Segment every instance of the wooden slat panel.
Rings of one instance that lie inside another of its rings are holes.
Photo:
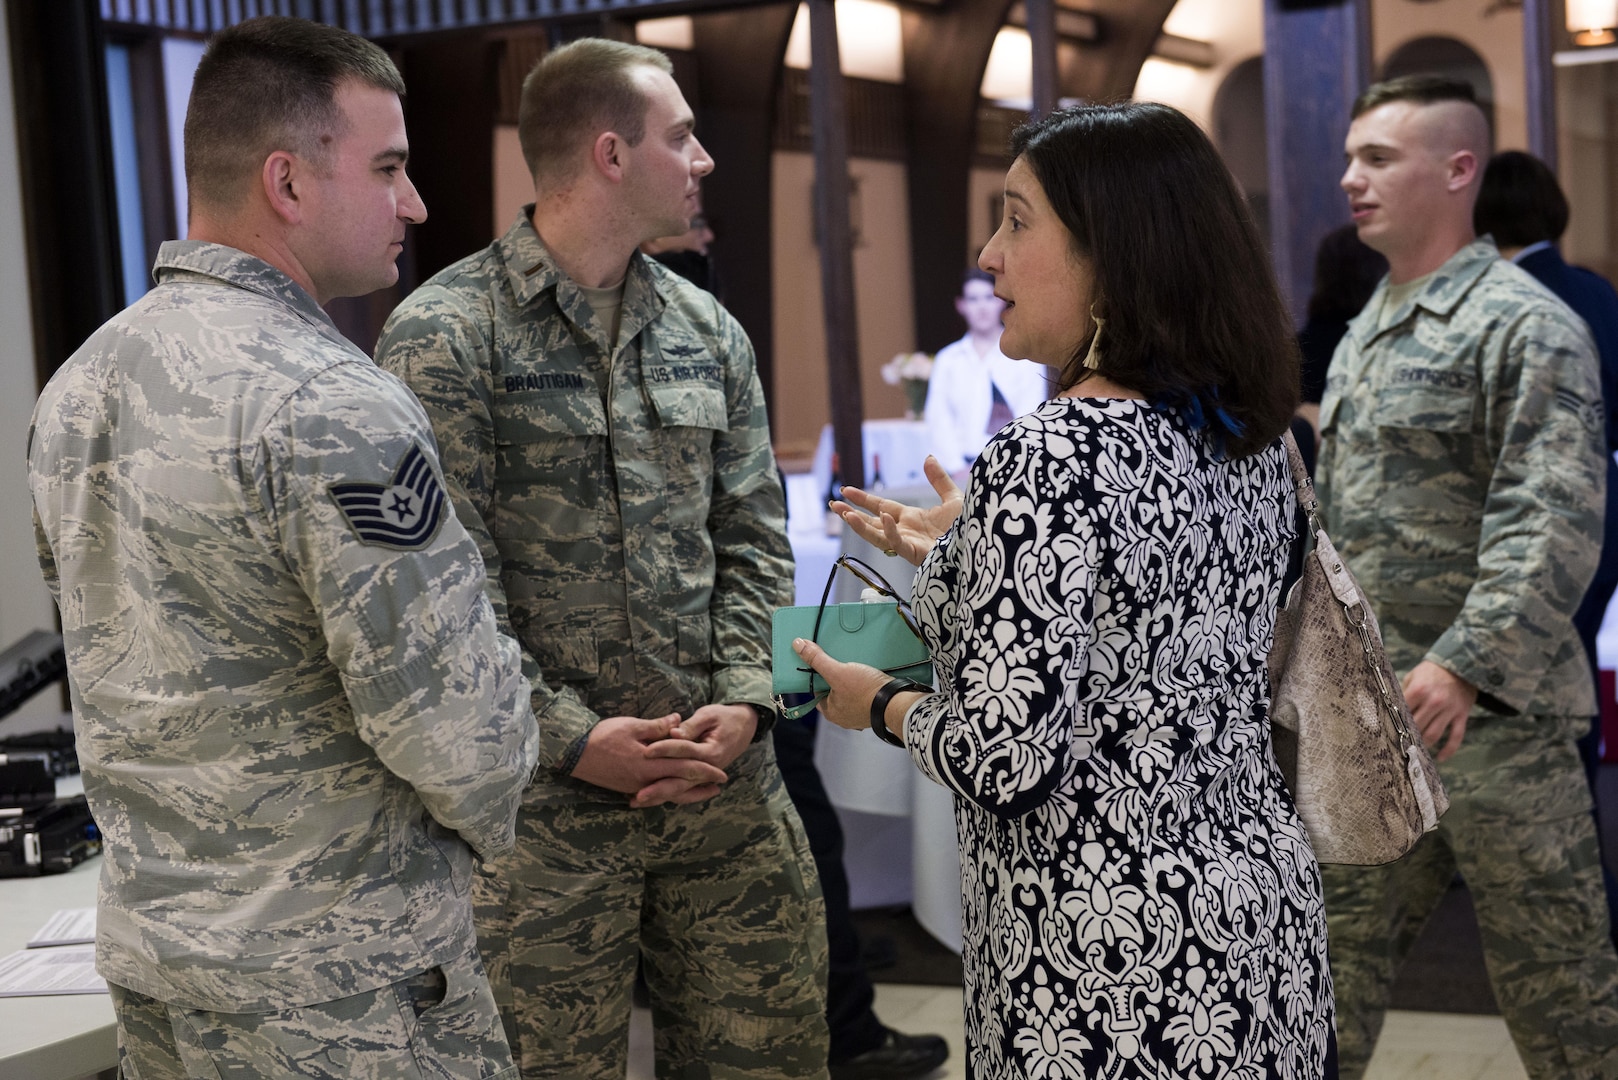
[[[504,40],[498,63],[497,123],[512,125],[517,124],[522,82],[548,50],[548,37],[543,31],[516,33]]]
[[[385,37],[479,26],[494,27],[533,21],[615,15],[638,19],[668,12],[685,13],[703,9],[720,10],[747,6],[747,0],[97,0],[102,21],[211,33],[261,14],[287,14],[339,26],[367,36]]]
[[[890,160],[906,160],[905,118],[906,106],[904,90],[901,86],[869,80],[844,77],[848,153],[852,156]],[[804,152],[812,151],[812,130],[810,118],[810,74],[799,69],[783,68],[780,92],[777,99],[776,124],[773,139],[776,148]]]

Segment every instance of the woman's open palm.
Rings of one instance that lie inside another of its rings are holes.
[[[859,536],[886,553],[897,555],[918,566],[936,541],[958,517],[962,506],[962,492],[934,456],[928,455],[924,464],[925,475],[942,502],[933,508],[912,506],[852,487],[842,487],[842,499],[833,501],[830,506]]]

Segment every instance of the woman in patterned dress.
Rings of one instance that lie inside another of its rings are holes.
[[[832,686],[821,712],[848,729],[882,723],[929,778],[955,792],[961,854],[968,1073],[982,1080],[1071,1080],[1132,1077],[1301,1080],[1322,1077],[1333,1018],[1318,867],[1270,749],[1266,663],[1293,526],[1294,495],[1280,438],[1297,403],[1299,372],[1291,328],[1245,204],[1211,144],[1185,116],[1165,106],[1137,103],[1069,109],[1016,132],[1001,226],[979,259],[1007,303],[1002,350],[1061,369],[1059,396],[1001,430],[976,462],[963,494],[929,461],[942,506],[923,511],[847,487],[835,509],[865,538],[920,565],[913,600],[937,669],[937,692],[909,688],[870,666],[840,662],[806,641],[798,651]]]

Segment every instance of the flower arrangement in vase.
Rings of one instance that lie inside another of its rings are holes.
[[[888,384],[900,386],[905,393],[907,405],[906,418],[913,420],[922,418],[927,395],[928,383],[933,368],[933,359],[930,354],[918,351],[897,354],[881,368],[882,379]]]

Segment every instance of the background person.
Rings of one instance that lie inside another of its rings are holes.
[[[1307,304],[1305,326],[1297,333],[1301,359],[1300,413],[1308,419],[1318,434],[1319,407],[1332,357],[1350,322],[1362,309],[1387,271],[1387,259],[1359,239],[1356,227],[1352,223],[1331,231],[1321,240],[1316,253],[1312,291]]]
[[[826,1075],[826,945],[822,899],[801,824],[782,785],[770,742],[770,625],[773,608],[792,603],[792,562],[761,388],[748,338],[715,299],[638,252],[641,242],[687,231],[703,176],[713,169],[663,53],[590,37],[550,52],[524,80],[518,130],[537,193],[504,236],[424,283],[389,319],[378,347],[379,363],[406,378],[434,420],[454,507],[485,553],[489,593],[523,645],[541,726],[541,770],[522,803],[517,851],[477,878],[479,934],[523,1075],[623,1080],[636,957],[643,957],[652,1006],[658,1074],[786,1078]]]
[[[536,761],[538,738],[516,642],[498,634],[477,549],[445,503],[429,423],[409,391],[339,334],[320,304],[393,284],[406,226],[426,216],[409,178],[399,75],[383,50],[347,32],[298,20],[262,17],[220,33],[196,70],[184,132],[190,239],[161,246],[154,289],[91,336],[51,380],[36,407],[28,457],[43,571],[61,610],[79,758],[103,846],[96,956],[117,1016],[122,1077],[180,1077],[510,1076],[511,1058],[474,942],[469,890],[473,849],[490,858],[511,848],[516,804]]]
[[[1618,582],[1618,464],[1613,455],[1618,449],[1618,293],[1606,279],[1592,271],[1565,263],[1557,245],[1568,224],[1569,207],[1554,173],[1540,160],[1520,150],[1495,154],[1485,169],[1474,214],[1474,229],[1480,235],[1493,235],[1502,255],[1537,279],[1583,319],[1593,338],[1599,362],[1606,437],[1606,495],[1602,551],[1593,580],[1573,618],[1593,676],[1600,671],[1595,642]],[[1600,762],[1601,722],[1599,677],[1595,684],[1598,706],[1589,731],[1578,739],[1578,747],[1596,809],[1594,815],[1600,852],[1601,825],[1597,779]],[[1618,932],[1618,883],[1603,857],[1602,864],[1610,927]]]
[[[1404,859],[1385,867],[1327,867],[1325,879],[1344,1077],[1362,1076],[1378,1036],[1393,981],[1411,943],[1459,869],[1471,890],[1493,991],[1529,1076],[1544,1079],[1618,1076],[1618,959],[1610,938],[1589,794],[1575,744],[1594,710],[1591,674],[1571,619],[1586,591],[1600,551],[1605,472],[1600,387],[1589,334],[1565,307],[1473,233],[1473,209],[1489,144],[1488,125],[1466,82],[1414,75],[1371,86],[1354,104],[1342,185],[1362,240],[1388,258],[1390,273],[1349,328],[1332,361],[1322,408],[1317,480],[1327,528],[1377,615],[1391,665],[1400,672],[1413,717],[1435,754],[1451,803],[1443,820]]]
[[[1246,205],[1208,139],[1180,112],[1155,104],[1068,109],[1017,131],[1005,187],[1006,217],[980,259],[1008,303],[1002,346],[1008,354],[1060,367],[1059,396],[1001,430],[977,460],[964,495],[929,461],[942,507],[923,511],[845,487],[844,519],[870,541],[920,564],[913,597],[941,683],[932,694],[801,642],[801,654],[832,686],[822,713],[845,728],[877,727],[899,737],[925,775],[955,792],[962,855],[968,1057],[973,1077],[1321,1077],[1333,1020],[1317,862],[1269,748],[1266,664],[1293,525],[1294,489],[1280,439],[1296,407],[1297,361],[1290,327]]]
[[[938,351],[929,380],[924,414],[933,453],[952,475],[963,481],[987,440],[1010,420],[1033,409],[1049,397],[1048,371],[1038,363],[1007,357],[999,348],[1005,302],[995,295],[994,277],[975,267],[967,270],[955,307],[967,324],[967,335]]]
[[[699,205],[697,211],[691,216],[689,228],[682,233],[645,242],[639,246],[642,252],[697,286],[723,300],[722,293],[716,265],[709,247],[716,237]]]

